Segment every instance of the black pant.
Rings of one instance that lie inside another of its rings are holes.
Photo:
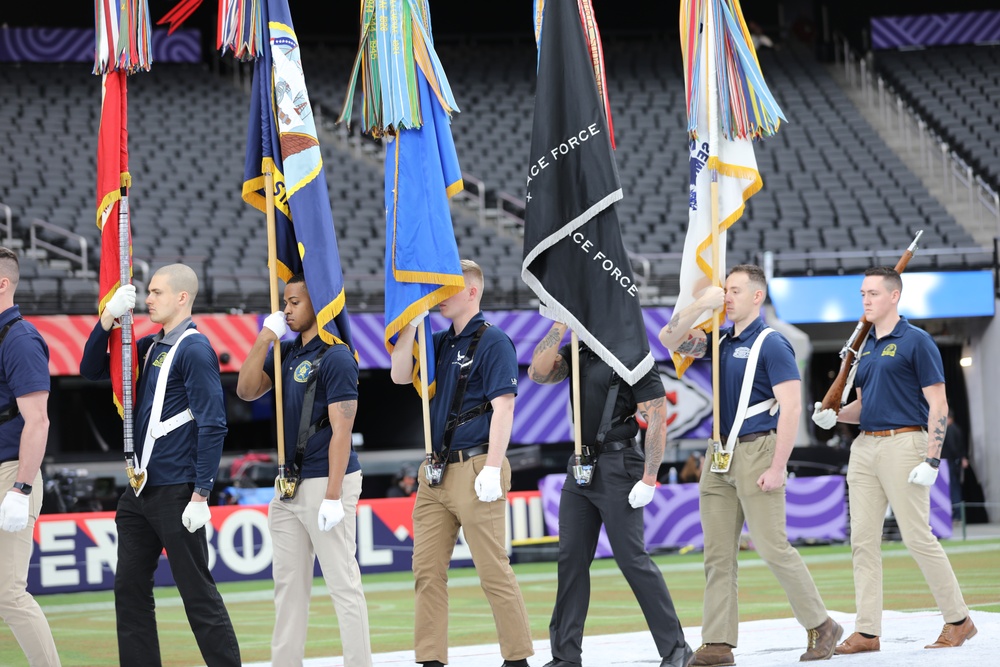
[[[578,487],[570,469],[561,493],[559,509],[559,548],[557,596],[549,628],[552,654],[555,659],[581,663],[583,632],[590,599],[590,567],[596,551],[601,525],[604,524],[615,559],[638,601],[661,657],[666,657],[685,642],[682,628],[662,575],[645,550],[643,510],[630,507],[628,496],[634,484],[642,477],[645,459],[638,446],[600,455],[590,487]]]
[[[120,498],[116,515],[118,538],[118,560],[115,578],[115,597],[120,664],[124,667],[157,667],[161,664],[153,595],[154,575],[162,550],[166,548],[172,573],[201,653],[208,667],[241,665],[237,639],[226,608],[209,569],[205,528],[191,534],[182,524],[181,516],[192,495],[193,484],[145,487],[138,498],[129,487]]]

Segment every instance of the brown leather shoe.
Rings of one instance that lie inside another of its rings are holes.
[[[731,646],[725,643],[711,643],[701,645],[694,653],[691,659],[687,664],[688,667],[722,667],[731,666],[736,664]]]
[[[937,641],[924,647],[930,649],[956,647],[961,646],[966,640],[971,638],[976,635],[978,631],[970,616],[960,625],[946,623]]]
[[[843,627],[829,617],[819,626],[808,630],[808,640],[807,651],[800,656],[800,661],[806,661],[827,660],[831,658],[843,633]]]
[[[880,646],[879,637],[868,638],[857,632],[854,632],[843,642],[836,646],[834,653],[840,655],[880,651]]]

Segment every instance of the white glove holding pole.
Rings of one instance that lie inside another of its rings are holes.
[[[277,311],[264,318],[263,327],[271,331],[280,340],[287,332],[287,327],[284,312],[280,311]]]
[[[938,469],[933,467],[925,461],[916,466],[909,474],[908,481],[910,483],[928,487],[933,485],[938,475]]]
[[[211,520],[211,513],[207,501],[190,501],[182,514],[182,522],[185,528],[191,533],[195,532],[206,525]]]
[[[430,312],[426,310],[414,317],[409,323],[411,327],[418,328],[419,325]]]
[[[501,487],[501,468],[493,466],[484,466],[476,478],[474,486],[477,495],[480,501],[485,502],[492,502],[500,499],[503,494]]]
[[[325,532],[329,531],[339,524],[345,518],[345,511],[341,500],[337,499],[333,500],[325,498],[322,502],[318,512],[318,526],[320,530]]]
[[[633,487],[628,497],[629,502],[632,508],[636,509],[644,507],[652,501],[655,493],[655,486],[646,485],[642,480],[638,480]]]
[[[821,428],[829,430],[833,428],[837,422],[837,414],[832,408],[822,409],[822,402],[816,402],[814,406],[814,412],[811,418],[815,424]]]
[[[0,529],[9,532],[16,533],[26,528],[28,522],[29,506],[29,496],[24,494],[17,490],[9,490],[0,504]]]
[[[128,311],[134,309],[136,302],[136,287],[131,284],[126,284],[118,288],[106,304],[105,309],[113,318],[118,319]]]

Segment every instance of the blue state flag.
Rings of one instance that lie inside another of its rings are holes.
[[[300,50],[286,0],[267,0],[262,6],[267,44],[254,66],[243,192],[243,200],[266,213],[264,172],[273,172],[277,245],[278,276],[286,282],[297,273],[303,274],[316,314],[320,338],[329,344],[346,344],[354,351],[345,304],[344,282],[323,163],[313,115],[303,75]]]
[[[464,188],[447,114],[432,91],[423,73],[418,67],[416,72],[423,118],[422,128],[401,130],[387,147],[385,167],[386,243],[385,314],[385,342],[390,353],[401,329],[417,316],[464,289],[464,281],[448,202],[449,198]],[[434,396],[434,364],[433,345],[428,345],[427,354],[429,395]],[[415,362],[413,381],[419,393],[419,362]],[[425,318],[428,341],[431,335],[429,318]]]

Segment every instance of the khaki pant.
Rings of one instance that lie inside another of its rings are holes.
[[[342,495],[345,518],[329,532],[319,530],[317,520],[318,510],[325,496],[328,477],[301,479],[295,498],[283,502],[276,497],[270,502],[268,522],[273,544],[273,577],[275,584],[275,624],[272,641],[272,666],[277,667],[294,667],[303,665],[315,558],[319,559],[321,570],[335,608],[343,650],[345,667],[370,667],[372,663],[368,615],[356,553],[356,511],[362,485],[362,472],[358,471],[344,476]]]
[[[724,643],[737,647],[738,625],[737,560],[741,530],[745,519],[756,551],[767,564],[784,590],[796,619],[806,629],[816,628],[826,620],[828,613],[808,570],[797,551],[789,544],[786,531],[785,486],[766,493],[757,486],[758,477],[772,464],[775,448],[775,435],[771,434],[747,443],[738,443],[734,450],[730,470],[724,474],[710,472],[711,450],[707,454],[700,482],[700,513],[704,536],[704,563],[706,579],[702,639],[706,643]]]
[[[505,660],[519,660],[534,654],[526,609],[506,551],[506,492],[510,487],[510,469],[506,458],[502,464],[501,483],[505,493],[501,499],[488,503],[481,502],[475,493],[474,480],[487,461],[484,454],[460,463],[448,463],[442,484],[434,488],[427,484],[421,471],[421,480],[413,512],[414,543],[413,570],[415,581],[415,658],[417,662],[436,660],[448,663],[448,570],[460,527],[470,550],[481,585],[492,609],[502,656]]]
[[[15,533],[0,530],[0,616],[9,627],[25,655],[31,667],[57,667],[61,664],[47,620],[37,602],[26,590],[28,569],[33,546],[33,529],[40,511],[43,493],[42,477],[39,472],[32,483],[33,489],[30,497],[28,523],[24,529]],[[0,465],[0,501],[16,481],[18,461],[10,461]]]
[[[849,490],[852,556],[857,610],[856,631],[881,636],[881,618],[883,609],[881,543],[887,506],[891,506],[904,543],[921,570],[946,623],[960,621],[969,614],[949,560],[940,544],[931,532],[929,524],[929,487],[907,483],[908,475],[926,456],[928,435],[920,430],[879,438],[861,435],[852,443],[847,478]]]

